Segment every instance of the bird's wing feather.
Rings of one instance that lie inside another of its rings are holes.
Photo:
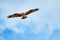
[[[38,10],[39,9],[32,9],[28,11],[25,13],[27,15],[34,12]]]
[[[14,13],[16,14],[9,15],[8,18],[19,17],[23,15],[19,13]]]

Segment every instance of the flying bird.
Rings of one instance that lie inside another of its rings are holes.
[[[11,15],[8,16],[8,18],[20,17],[22,17],[22,19],[23,19],[27,18],[26,14],[27,15],[39,10],[37,7],[36,9],[32,9],[24,13],[15,13]]]

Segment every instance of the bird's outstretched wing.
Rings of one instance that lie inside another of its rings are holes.
[[[26,12],[25,15],[27,15],[34,12],[39,10],[37,7],[36,9],[32,9]]]
[[[9,15],[8,18],[10,18],[19,17],[23,15],[19,13],[18,13],[14,13],[16,14]]]

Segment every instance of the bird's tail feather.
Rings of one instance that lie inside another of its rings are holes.
[[[25,15],[21,17],[23,18],[21,19],[24,19],[28,17]]]

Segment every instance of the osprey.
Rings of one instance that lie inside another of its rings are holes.
[[[15,13],[13,14],[8,16],[8,18],[20,17],[22,17],[22,19],[23,19],[27,18],[26,14],[27,15],[34,12],[39,10],[37,7],[36,9],[32,9],[24,13]]]

